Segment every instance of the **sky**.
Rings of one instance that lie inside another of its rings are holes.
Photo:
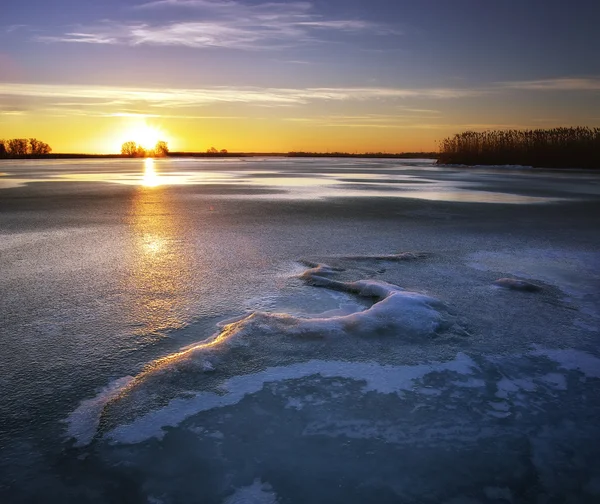
[[[0,138],[35,137],[50,144],[55,152],[119,153],[123,141],[167,140],[172,151],[204,151],[209,148],[261,152],[313,151],[376,152],[433,151],[443,138],[465,130],[570,126],[600,126],[600,3],[596,0],[318,0],[307,1],[245,0],[5,0],[0,14]]]

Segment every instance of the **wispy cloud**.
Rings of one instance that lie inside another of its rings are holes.
[[[413,123],[415,119],[423,119],[422,115],[413,115],[397,114],[393,115],[383,114],[367,114],[363,115],[330,115],[307,117],[293,117],[285,118],[286,121],[310,124],[316,126],[351,128],[405,128]],[[430,117],[427,119],[433,119],[436,117]]]
[[[514,89],[549,91],[596,91],[600,90],[600,78],[562,78],[539,80],[522,81],[501,83],[502,87]]]
[[[84,43],[89,44],[115,44],[119,42],[118,38],[107,34],[95,33],[72,32],[68,32],[59,36],[41,36],[37,37],[38,40],[48,42]]]
[[[452,123],[430,122],[419,122],[418,119],[424,120],[422,116],[419,117],[372,114],[374,115],[352,116],[326,116],[287,118],[284,120],[292,122],[303,123],[311,126],[343,128],[377,129],[377,128],[386,129],[412,129],[456,131],[473,130],[504,129],[517,129],[530,127],[524,124],[480,123]]]
[[[193,107],[221,103],[234,103],[256,105],[283,106],[302,105],[317,101],[344,101],[393,100],[411,98],[451,99],[481,95],[481,90],[434,88],[430,89],[378,88],[270,88],[246,87],[213,87],[189,89],[119,88],[121,87],[0,83],[0,96],[27,98],[57,102],[79,103],[89,101],[91,105],[110,104],[143,106],[152,108],[169,107]]]
[[[411,112],[417,114],[421,114],[429,116],[434,115],[439,115],[441,112],[438,110],[432,109],[414,108],[410,108],[401,106],[397,108],[403,112]]]
[[[80,107],[88,110],[94,108],[113,113],[120,112],[163,114],[159,109],[192,108],[227,103],[267,107],[288,107],[301,106],[316,102],[371,102],[374,106],[378,103],[389,103],[398,112],[392,116],[398,118],[430,120],[440,118],[440,112],[435,109],[411,107],[410,100],[445,100],[468,99],[502,93],[509,93],[515,89],[536,91],[575,90],[583,92],[600,90],[600,80],[588,79],[581,85],[581,79],[566,79],[557,79],[564,84],[536,86],[529,81],[485,88],[402,88],[380,87],[317,87],[295,88],[241,87],[218,86],[198,88],[142,88],[84,85],[0,83],[0,106],[12,106],[26,99],[30,106]],[[380,115],[363,115],[353,122],[374,124],[383,120]],[[580,82],[577,86],[566,82]],[[400,100],[407,100],[404,105]]]
[[[1,109],[0,107],[0,117],[3,116],[19,116],[24,115],[28,112],[26,110],[6,109]]]
[[[143,45],[185,46],[195,48],[270,49],[317,41],[322,34],[365,33],[386,35],[399,33],[386,27],[362,20],[350,19],[327,19],[315,12],[311,4],[306,2],[272,2],[249,5],[238,1],[178,0],[160,0],[138,6],[137,13],[144,14],[147,10],[168,9],[159,22],[146,20],[122,23],[108,21],[92,26],[80,26],[65,33],[37,36],[38,40],[46,42],[116,44],[136,46]],[[181,13],[172,12],[182,8],[194,9],[192,13],[182,20]]]
[[[5,33],[10,33],[8,34],[15,32],[19,30],[28,28],[28,25],[22,24],[14,24],[8,26],[4,28]]]
[[[110,119],[119,118],[159,119],[201,120],[236,120],[248,118],[244,116],[212,115],[197,115],[189,113],[174,114],[166,110],[161,110],[156,113],[148,113],[135,110],[117,109],[110,111],[86,108],[85,106],[73,107],[72,104],[64,103],[58,103],[36,109],[34,113],[52,117],[68,117],[105,118]],[[10,115],[22,115],[29,112],[25,111],[13,111]],[[0,109],[0,118],[8,113]]]
[[[239,5],[240,3],[234,0],[157,0],[143,3],[133,6],[133,9],[156,9],[168,7],[178,7],[191,8],[195,9],[200,8],[223,9]]]

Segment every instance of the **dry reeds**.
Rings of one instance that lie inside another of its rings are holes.
[[[518,165],[553,168],[589,168],[600,169],[600,128],[578,127],[561,127],[552,129],[520,130],[500,130],[480,132],[467,131],[446,139],[441,142],[438,164],[489,165]]]

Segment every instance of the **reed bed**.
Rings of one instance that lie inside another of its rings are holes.
[[[517,165],[552,168],[583,168],[600,169],[600,128],[580,127],[561,127],[552,129],[520,130],[498,130],[481,132],[467,131],[441,141],[438,163],[443,164],[486,165]]]

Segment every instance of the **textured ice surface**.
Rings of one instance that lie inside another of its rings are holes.
[[[251,485],[237,489],[234,494],[226,498],[223,502],[223,504],[277,504],[278,502],[276,494],[272,491],[272,487],[268,483],[264,483],[259,480],[255,480]]]
[[[319,306],[326,300],[343,305],[353,297],[366,303],[360,311],[346,313],[328,309],[319,316],[298,312],[256,312],[225,322],[212,338],[150,363],[144,371],[119,389],[82,403],[70,421],[77,446],[97,450],[104,460],[130,464],[142,474],[150,495],[187,495],[186,499],[207,498],[216,502],[362,502],[371,498],[381,502],[420,502],[424,494],[437,502],[529,502],[533,496],[562,500],[569,485],[579,485],[576,496],[593,499],[600,466],[594,462],[599,428],[585,419],[600,414],[600,406],[589,392],[600,383],[600,358],[586,351],[530,345],[528,351],[485,355],[456,352],[443,359],[423,359],[410,365],[396,362],[415,345],[435,350],[455,338],[463,345],[469,341],[458,317],[439,299],[380,280],[345,280],[386,260],[374,254],[369,260],[357,256],[332,259],[335,266],[305,261],[309,269],[297,276],[306,284],[270,301],[273,311],[308,297]],[[200,457],[199,464],[208,463],[210,478],[193,485],[195,470],[183,464],[186,459]],[[187,482],[176,490],[167,475],[174,470]],[[545,292],[530,298],[542,308],[552,295]],[[509,307],[522,293],[502,297]],[[162,471],[158,472],[148,461],[161,459]],[[79,413],[87,403],[93,405],[85,416]],[[405,261],[390,261],[403,271]]]
[[[327,160],[328,169],[314,170],[314,160],[267,158],[238,159],[229,158],[217,160],[205,160],[163,159],[154,161],[149,174],[140,160],[114,161],[90,161],[83,167],[78,163],[54,161],[55,169],[41,169],[38,163],[12,165],[5,162],[5,173],[0,179],[0,190],[18,187],[34,182],[71,183],[108,183],[129,186],[213,186],[219,193],[219,187],[243,188],[244,198],[261,197],[261,191],[269,194],[269,199],[304,200],[337,197],[395,197],[448,202],[505,204],[540,204],[563,201],[563,198],[520,194],[511,191],[497,192],[484,187],[481,183],[447,178],[443,179],[423,176],[429,172],[441,172],[440,168],[432,168],[433,160],[340,160]]]
[[[307,502],[360,502],[380,495],[383,502],[419,502],[425,493],[436,502],[468,502],[468,498],[491,503],[511,496],[514,502],[528,502],[533,495],[561,501],[567,487],[577,484],[575,502],[593,502],[600,466],[594,456],[597,447],[588,441],[600,435],[599,427],[586,421],[586,415],[598,416],[600,410],[594,398],[583,392],[598,385],[600,359],[585,352],[537,349],[525,354],[473,359],[461,354],[449,362],[407,366],[388,366],[375,363],[316,361],[277,368],[229,379],[218,393],[201,392],[185,399],[176,399],[160,410],[154,411],[108,433],[95,449],[108,461],[126,462],[144,474],[145,488],[154,495],[178,493],[226,502],[252,502],[256,499]],[[174,470],[181,482],[175,489],[171,475]],[[184,462],[190,458],[198,461],[191,467]],[[198,475],[202,466],[207,477]]]
[[[153,187],[142,186],[144,174],[138,161],[4,163],[2,179],[26,184],[0,192],[0,331],[2,342],[0,385],[0,501],[5,502],[123,502],[165,504],[259,499],[293,503],[527,503],[597,502],[600,491],[598,369],[599,179],[594,174],[478,169],[462,170],[433,166],[431,162],[255,159],[220,162],[189,160],[156,161]],[[536,295],[494,287],[499,277],[525,281],[544,287]],[[416,200],[420,191],[433,192],[438,200]],[[510,204],[530,198],[554,203]]]
[[[600,253],[596,251],[577,251],[568,249],[544,248],[532,249],[488,251],[481,251],[471,254],[469,265],[478,269],[502,272],[521,278],[511,281],[512,288],[517,285],[513,282],[527,282],[523,279],[532,280],[528,283],[540,282],[559,288],[566,296],[566,300],[576,301],[582,314],[590,316],[596,319],[600,319]],[[598,321],[591,325],[581,321],[582,326],[587,326],[592,330],[597,327]],[[502,286],[508,286],[505,280]],[[516,289],[520,290],[532,290],[530,289]]]
[[[236,376],[221,383],[216,392],[187,393],[188,397],[173,399],[165,407],[142,415],[132,423],[118,426],[106,435],[111,441],[128,444],[141,442],[153,437],[159,439],[164,436],[168,427],[173,427],[201,412],[235,405],[248,396],[264,390],[265,386],[280,382],[299,381],[309,377],[349,379],[360,384],[360,393],[394,394],[401,398],[406,391],[423,396],[441,396],[449,393],[454,400],[444,404],[444,409],[455,408],[461,403],[455,401],[468,390],[487,403],[486,415],[505,419],[513,414],[510,404],[523,406],[537,396],[542,397],[552,391],[568,391],[566,371],[577,371],[587,378],[600,378],[600,359],[585,352],[570,350],[537,349],[526,354],[512,356],[517,367],[507,358],[490,359],[480,365],[464,354],[459,354],[452,361],[406,366],[388,366],[370,362],[312,361],[281,367],[268,368],[258,373]],[[98,419],[91,416],[99,410],[88,411],[87,427],[81,418],[81,412],[88,404],[107,403],[107,392],[103,391],[96,400],[87,400],[69,418],[70,425],[77,425],[78,429],[70,429],[70,433],[81,445],[91,440],[90,433],[98,424]],[[288,400],[288,406],[299,409],[313,401],[309,396]],[[500,378],[490,378],[487,369],[491,367],[500,371]],[[116,396],[114,386],[108,398]],[[496,392],[488,397],[489,389]],[[548,359],[540,361],[539,356]]]
[[[285,313],[256,312],[222,325],[220,331],[207,340],[150,363],[142,373],[122,384],[119,391],[102,392],[97,399],[84,402],[69,419],[70,432],[80,445],[91,440],[90,434],[99,423],[98,419],[82,412],[97,411],[88,405],[107,407],[96,412],[104,414],[111,438],[136,442],[151,436],[159,436],[162,425],[175,425],[198,411],[236,403],[246,395],[261,390],[265,382],[309,376],[316,373],[328,376],[340,372],[341,376],[352,378],[368,376],[373,388],[388,393],[395,392],[399,383],[406,383],[414,369],[427,370],[428,366],[401,370],[387,379],[386,368],[379,368],[374,364],[340,362],[334,359],[353,354],[349,349],[355,347],[362,359],[375,358],[378,350],[371,340],[397,341],[401,344],[426,342],[454,335],[464,336],[464,331],[447,311],[443,303],[432,297],[409,291],[383,281],[365,280],[346,282],[333,279],[337,271],[325,265],[316,265],[300,276],[308,284],[330,290],[352,293],[359,297],[372,300],[372,305],[363,310],[345,314],[343,309],[326,311],[319,316],[296,316]],[[162,404],[169,403],[163,408],[157,408],[155,397],[158,390]],[[115,423],[127,423],[138,416],[142,418],[126,428]],[[186,397],[196,388],[201,389],[192,400]],[[462,366],[467,359],[461,356],[455,365]],[[83,426],[81,420],[87,417],[91,426]],[[328,356],[332,361],[314,360]]]
[[[541,287],[533,283],[522,280],[510,278],[502,278],[495,281],[494,284],[500,287],[503,287],[511,290],[515,290],[529,292],[536,292],[542,289]]]
[[[597,295],[600,291],[600,252],[580,252],[561,249],[550,249],[526,249],[519,251],[506,250],[494,251],[480,251],[470,255],[470,265],[476,268],[507,272],[523,278],[542,281],[550,285],[555,285],[569,295],[581,297],[589,293]]]

